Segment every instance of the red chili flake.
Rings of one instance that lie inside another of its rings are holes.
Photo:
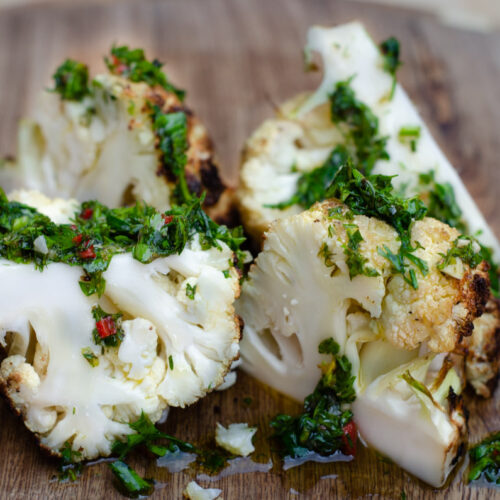
[[[357,436],[357,429],[355,424],[353,421],[349,421],[343,428],[344,433],[341,438],[343,444],[341,449],[344,454],[349,455],[355,456],[356,452]]]
[[[76,245],[79,245],[81,242],[83,237],[82,234],[79,234],[72,238],[72,242]]]
[[[83,259],[92,259],[96,258],[96,255],[94,251],[94,246],[92,245],[91,244],[88,248],[79,253],[80,257]]]
[[[111,316],[107,316],[96,322],[96,326],[99,336],[99,337],[103,339],[112,335],[116,334],[117,330],[116,324],[114,320]]]
[[[91,218],[93,214],[93,209],[88,207],[81,212],[80,217],[87,220]]]
[[[167,225],[171,223],[173,219],[173,216],[169,215],[162,214],[162,216],[164,220],[164,224]]]

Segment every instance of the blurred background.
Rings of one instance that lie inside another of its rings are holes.
[[[166,62],[166,71],[171,80],[188,91],[188,103],[206,122],[216,145],[225,175],[231,182],[236,183],[239,153],[246,137],[262,120],[273,112],[273,106],[298,92],[314,87],[320,75],[303,74],[301,52],[308,26],[315,23],[331,25],[359,18],[365,23],[377,42],[395,34],[401,41],[404,64],[399,77],[457,168],[462,174],[487,216],[500,209],[500,201],[486,195],[491,177],[500,182],[500,171],[496,167],[500,105],[491,105],[500,101],[500,4],[497,0],[112,0],[0,0],[0,155],[15,154],[16,123],[23,114],[28,113],[38,92],[50,84],[50,76],[59,63],[69,56],[89,64],[93,73],[104,69],[102,57],[113,43],[143,47],[148,55]]]

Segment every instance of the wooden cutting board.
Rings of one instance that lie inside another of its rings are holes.
[[[126,1],[114,2],[70,2],[0,10],[0,153],[15,154],[16,122],[29,109],[38,90],[48,85],[51,72],[67,56],[87,62],[97,71],[103,68],[101,57],[113,42],[145,47],[147,53],[166,61],[169,78],[188,91],[188,104],[202,117],[212,134],[227,179],[237,181],[238,155],[244,140],[261,121],[273,113],[273,105],[317,84],[319,76],[302,74],[301,52],[308,26],[315,23],[330,25],[358,18],[364,22],[377,41],[395,34],[402,42],[404,64],[399,77],[467,185],[491,225],[500,236],[499,156],[500,134],[500,35],[460,31],[440,25],[435,19],[415,12],[353,2],[325,0],[224,0]],[[400,498],[404,490],[407,498],[494,498],[496,491],[463,486],[458,471],[447,488],[437,491],[422,484],[397,467],[362,449],[354,462],[305,466],[283,472],[275,455],[272,471],[234,474],[214,481],[200,480],[201,484],[222,488],[224,499],[368,498]],[[53,479],[57,463],[41,454],[30,435],[2,402],[0,409],[0,498],[120,498],[111,485],[112,475],[104,463],[86,468],[80,481],[63,485]],[[268,420],[278,412],[296,412],[300,406],[274,393],[242,374],[236,386],[223,393],[215,393],[186,410],[173,409],[162,429],[181,438],[201,443],[213,438],[216,423],[247,422],[258,425],[256,461],[265,462],[269,459]],[[154,497],[176,499],[195,472],[170,473],[164,468],[156,466],[153,458],[137,455],[130,460],[139,472],[159,481]],[[500,426],[499,408],[500,399],[498,395],[490,401],[474,401],[469,404],[471,437],[474,441]],[[250,396],[250,406],[243,401]]]

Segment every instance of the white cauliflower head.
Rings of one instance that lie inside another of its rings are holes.
[[[95,199],[111,207],[131,204],[138,199],[162,211],[170,208],[177,183],[177,173],[172,171],[172,164],[176,162],[185,163],[184,171],[187,189],[198,196],[206,192],[204,207],[211,217],[220,221],[229,219],[231,208],[231,194],[220,178],[211,143],[205,128],[198,119],[183,103],[176,93],[157,84],[128,78],[116,71],[98,75],[88,83],[88,93],[73,99],[63,97],[57,92],[42,91],[31,118],[21,121],[19,129],[17,167],[0,169],[0,184],[7,190],[18,188],[38,190],[51,197],[75,198],[81,201]],[[167,116],[170,124],[154,127],[155,117],[161,114]]]
[[[471,234],[481,233],[480,241],[492,249],[496,259],[500,259],[500,245],[454,168],[441,150],[403,88],[396,83],[392,97],[393,78],[384,68],[384,58],[379,48],[360,22],[353,22],[333,27],[314,26],[309,29],[305,49],[306,63],[311,63],[313,54],[322,61],[323,78],[317,90],[293,97],[279,107],[275,116],[261,124],[248,140],[243,153],[237,197],[243,224],[250,235],[259,243],[264,232],[273,220],[300,212],[304,207],[295,203],[283,210],[270,207],[289,200],[297,190],[299,177],[322,166],[335,146],[344,145],[352,155],[356,149],[349,139],[349,126],[341,120],[332,119],[330,97],[340,82],[347,82],[357,100],[368,107],[377,123],[377,137],[384,138],[384,149],[388,154],[380,156],[374,164],[373,173],[398,176],[393,181],[397,188],[405,189],[408,194],[418,194],[422,189],[419,175],[434,169],[437,182],[450,186]],[[400,132],[408,127],[419,132],[415,148],[411,148],[408,141],[403,141]],[[312,68],[317,68],[315,64],[307,64]]]
[[[275,388],[299,400],[311,393],[321,374],[317,365],[325,358],[317,352],[319,342],[332,336],[343,349],[352,351],[351,361],[354,367],[358,366],[356,345],[382,338],[402,350],[414,350],[424,343],[434,352],[448,352],[455,348],[463,336],[471,334],[472,322],[480,313],[485,301],[484,293],[487,289],[487,275],[479,265],[475,270],[464,266],[461,277],[454,277],[436,267],[457,236],[457,231],[433,219],[424,219],[413,224],[411,235],[423,245],[414,253],[427,262],[430,272],[425,276],[418,275],[418,288],[414,289],[398,274],[393,271],[390,262],[377,251],[385,246],[396,254],[400,244],[395,230],[380,220],[360,215],[339,220],[338,203],[328,200],[300,214],[273,222],[265,237],[263,250],[258,256],[242,289],[242,294],[237,307],[245,323],[242,344],[243,367],[252,374]],[[360,252],[367,268],[378,272],[375,276],[359,274],[351,279],[346,250],[349,238],[347,232],[353,230],[354,225],[361,235]]]
[[[113,441],[133,432],[127,424],[138,419],[143,411],[154,422],[159,420],[167,406],[184,406],[194,402],[221,384],[234,358],[238,357],[239,321],[234,312],[233,303],[239,292],[239,275],[233,268],[227,269],[233,253],[222,241],[219,248],[205,248],[196,234],[181,253],[155,259],[147,265],[135,260],[130,253],[115,254],[103,276],[106,283],[104,294],[85,296],[79,285],[83,269],[63,263],[49,263],[41,272],[30,263],[17,263],[0,258],[0,340],[9,353],[0,366],[0,380],[4,391],[14,409],[21,414],[27,427],[39,438],[41,445],[56,454],[67,443],[85,459],[109,455]],[[123,338],[115,347],[98,341],[106,326],[95,318],[96,306],[106,312],[106,319],[119,312],[122,316],[111,327],[120,329]],[[28,204],[31,198],[43,212],[43,198],[37,194],[18,193],[17,198]],[[69,201],[66,206],[59,200],[61,218],[73,209],[75,202]],[[46,213],[53,213],[55,204],[47,202]]]
[[[464,261],[450,269],[437,267],[458,236],[458,231],[433,219],[425,218],[409,226],[414,255],[427,262],[428,272],[424,277],[417,270],[418,288],[414,289],[381,253],[382,247],[397,255],[401,243],[396,231],[383,221],[362,215],[355,215],[338,202],[331,199],[294,216],[274,221],[265,235],[263,248],[250,271],[237,307],[244,321],[241,349],[244,369],[265,383],[297,400],[302,400],[312,392],[321,375],[320,367],[328,358],[317,350],[323,340],[333,338],[351,363],[357,400],[352,408],[362,435],[379,450],[414,474],[434,485],[442,485],[464,438],[465,424],[463,412],[447,402],[451,387],[456,395],[461,392],[462,384],[457,384],[458,374],[447,367],[445,375],[450,374],[443,383],[438,377],[431,362],[436,353],[451,351],[458,346],[463,336],[470,335],[473,322],[481,313],[488,294],[488,276],[483,263],[472,269]],[[416,456],[401,457],[394,446],[398,436],[390,434],[393,426],[399,433],[408,428],[407,442],[422,440],[427,445],[419,447]],[[399,377],[409,369],[413,377],[431,388],[435,401],[427,400]],[[359,242],[356,260],[351,251],[354,240]],[[363,267],[363,272],[351,277],[355,265]]]

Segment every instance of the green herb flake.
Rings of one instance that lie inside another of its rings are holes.
[[[154,481],[149,479],[144,479],[134,470],[124,462],[119,460],[107,464],[117,479],[120,489],[126,494],[134,498],[141,496],[147,496],[151,495],[154,489]]]
[[[500,432],[495,432],[476,445],[469,449],[470,466],[468,476],[468,481],[472,482],[484,480],[489,483],[500,485]]]
[[[140,418],[135,422],[129,424],[129,426],[135,433],[127,435],[126,441],[115,441],[112,446],[112,453],[118,456],[119,460],[123,460],[128,454],[132,450],[140,445],[144,445],[149,450],[158,456],[163,456],[168,453],[174,453],[180,451],[197,453],[196,447],[190,444],[158,430],[145,413],[142,413]],[[165,444],[160,446],[155,442],[161,440],[166,440]]]
[[[86,295],[103,294],[105,289],[104,273],[114,255],[129,252],[140,262],[147,263],[156,258],[181,253],[189,241],[198,233],[203,249],[221,248],[219,241],[226,243],[236,256],[236,265],[242,268],[245,255],[240,246],[245,240],[241,227],[233,229],[218,225],[205,214],[202,208],[203,198],[193,198],[183,206],[175,206],[163,215],[158,213],[154,208],[140,202],[131,207],[110,209],[95,201],[83,203],[71,224],[56,224],[32,207],[14,201],[10,203],[0,187],[0,256],[8,260],[19,263],[33,263],[37,269],[42,269],[50,262],[61,262],[71,266],[79,266],[84,270],[79,285]],[[36,252],[35,241],[40,235],[44,237],[48,253]]]
[[[451,226],[456,228],[463,233],[467,232],[467,227],[463,219],[461,210],[456,201],[454,190],[451,184],[447,182],[443,183],[438,183],[435,179],[435,172],[431,169],[429,172],[419,174],[419,182],[420,192],[419,196],[426,204],[428,208],[427,216],[435,218]]]
[[[250,397],[244,397],[243,399],[243,403],[247,406],[251,406],[253,402],[253,399]]]
[[[99,364],[99,360],[97,356],[93,353],[91,349],[87,347],[88,348],[82,348],[81,353],[82,351],[82,355],[92,367],[97,367]]]
[[[188,187],[185,172],[185,168],[187,161],[187,157],[186,153],[188,148],[187,129],[187,118],[185,113],[181,111],[169,113],[165,113],[157,106],[153,106],[152,113],[153,128],[158,139],[157,147],[161,153],[161,164],[166,174],[174,177],[177,182],[174,194],[175,199],[180,203],[189,202],[193,197]]]
[[[294,458],[304,456],[312,452],[325,456],[331,455],[340,449],[346,452],[354,453],[355,444],[346,430],[355,426],[352,422],[352,411],[344,409],[346,405],[352,403],[355,398],[355,391],[353,386],[355,377],[351,375],[352,366],[346,356],[338,356],[339,345],[331,338],[323,341],[319,346],[319,353],[332,355],[332,361],[321,366],[323,374],[313,393],[304,400],[304,412],[298,416],[292,416],[283,414],[275,416],[270,424],[274,431],[274,438],[278,441],[282,455]]]
[[[58,67],[56,71],[53,75],[54,87],[51,91],[54,92],[59,93],[62,100],[80,101],[86,96],[90,94],[88,83],[88,69],[85,64],[69,59],[67,59],[62,65]]]
[[[370,277],[374,277],[379,275],[378,271],[367,265],[368,259],[363,256],[360,250],[360,243],[364,241],[357,225],[355,224],[344,224],[344,228],[346,232],[348,239],[347,245],[344,245],[344,253],[346,256],[346,263],[349,269],[349,274],[351,281],[355,276],[362,275]]]
[[[421,131],[421,126],[405,126],[400,129],[398,135],[399,141],[404,144],[409,144],[410,148],[412,152],[416,152],[417,148],[417,144],[420,137]]]
[[[75,481],[81,473],[82,469],[82,463],[78,461],[82,456],[81,452],[72,450],[72,444],[67,440],[60,451],[61,461],[58,468],[59,474],[59,481]]]
[[[437,269],[442,270],[455,263],[457,258],[472,268],[476,267],[484,260],[480,245],[473,237],[461,235],[452,243],[452,245],[446,254],[441,254],[443,258],[438,264]]]
[[[350,84],[351,80],[337,82],[333,92],[329,97],[332,122],[344,126],[347,145],[352,144],[351,158],[354,165],[365,174],[370,174],[377,161],[390,159],[386,149],[387,137],[379,137],[379,120],[368,106],[357,99],[355,93]]]
[[[400,43],[395,37],[391,37],[381,43],[380,47],[383,58],[383,67],[385,71],[391,75],[393,80],[389,97],[390,101],[393,98],[397,81],[396,74],[397,70],[403,64],[400,60]]]
[[[299,177],[295,194],[288,200],[276,204],[264,206],[271,208],[284,209],[297,204],[305,208],[308,208],[318,201],[322,201],[326,196],[326,192],[340,166],[346,164],[348,160],[348,154],[345,146],[337,146],[331,153],[329,157],[323,165],[309,172],[304,173]]]
[[[169,355],[168,359],[169,365],[170,370],[173,370],[174,368],[174,363],[172,355]]]
[[[111,48],[110,58],[105,57],[105,62],[108,68],[112,73],[123,76],[133,82],[145,82],[151,86],[159,85],[169,92],[173,92],[182,102],[185,96],[185,92],[177,88],[170,83],[162,69],[163,64],[156,59],[152,61],[147,60],[143,49],[131,49],[127,46],[121,46]]]
[[[227,269],[222,271],[225,278],[227,279],[231,277],[231,274],[229,269]]]
[[[186,286],[186,295],[190,300],[194,300],[196,292],[197,286],[197,285],[192,286],[191,284],[187,283]]]
[[[401,243],[398,253],[394,254],[386,245],[383,249],[378,249],[379,254],[386,258],[391,264],[393,271],[402,274],[406,282],[414,288],[418,287],[415,271],[411,266],[415,267],[424,277],[428,272],[428,267],[425,261],[412,253],[419,248],[418,244],[412,245],[410,235],[411,224],[416,220],[421,220],[425,215],[427,210],[422,200],[416,197],[405,199],[396,195],[391,183],[392,177],[381,175],[365,176],[358,170],[347,164],[338,171],[328,191],[328,197],[335,198],[347,205],[354,214],[370,216],[384,221],[396,229]]]

